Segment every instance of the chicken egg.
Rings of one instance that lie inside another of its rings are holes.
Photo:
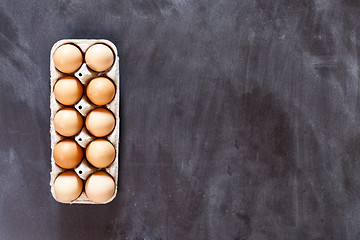
[[[70,202],[78,198],[80,195],[82,191],[83,187],[83,182],[77,175],[74,171],[68,171],[61,173],[55,180],[54,184],[54,188],[55,194],[57,198],[64,202]]]
[[[60,79],[55,83],[54,90],[55,97],[57,101],[64,105],[72,105],[78,102],[81,98],[83,94],[83,87],[81,83],[75,77],[69,76],[67,76]]]
[[[114,128],[115,124],[115,119],[113,114],[108,110],[104,108],[97,108],[93,110],[88,114],[88,115],[85,122],[86,127],[91,134],[97,137],[103,137],[111,133]]]
[[[88,66],[93,70],[99,72],[105,71],[111,67],[114,61],[114,54],[111,48],[108,46],[104,44],[94,44],[86,51],[85,56],[85,61]]]
[[[85,184],[85,192],[88,198],[94,202],[97,203],[102,203],[107,201],[114,195],[115,189],[115,183],[113,179],[110,175],[103,171],[98,171],[90,176],[87,180]]]
[[[87,87],[86,92],[87,96],[91,102],[92,102],[97,105],[104,105],[108,103],[114,98],[115,92],[115,87],[112,81],[109,79],[105,77],[97,77],[90,81],[90,82]]]
[[[53,55],[54,64],[57,69],[61,72],[66,73],[70,73],[74,72],[79,69],[82,64],[83,60],[82,52],[79,48],[72,44],[66,44],[62,45],[56,49]]]
[[[86,157],[89,162],[89,163],[98,168],[104,168],[108,166],[114,161],[115,157],[115,147],[108,141],[104,139],[96,139],[89,144],[86,150]]]
[[[55,114],[54,121],[54,126],[56,131],[60,134],[66,137],[72,136],[79,132],[81,129],[83,125],[83,119],[81,115],[73,108],[68,107],[60,110]]]
[[[71,139],[66,139],[56,144],[54,148],[53,153],[54,159],[56,164],[61,167],[66,169],[70,169],[76,167],[81,161],[83,157],[83,151],[81,147],[77,144],[77,142]]]

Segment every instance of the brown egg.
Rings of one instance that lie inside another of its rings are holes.
[[[96,139],[89,144],[86,150],[86,157],[89,162],[89,163],[98,168],[104,168],[108,166],[114,161],[115,157],[115,147],[108,141],[104,139]]]
[[[54,121],[55,130],[60,134],[67,137],[72,136],[79,132],[81,129],[83,125],[83,119],[81,115],[73,108],[71,108],[67,107],[60,110],[55,114]]]
[[[112,113],[108,110],[104,108],[96,108],[88,114],[85,124],[88,131],[93,135],[97,137],[103,137],[111,133],[114,128],[115,124],[115,119]]]
[[[72,44],[64,44],[59,47],[54,51],[53,58],[55,67],[60,71],[64,73],[70,73],[74,72],[79,69],[82,64],[83,60],[82,52],[79,48]]]
[[[105,77],[97,77],[90,81],[90,82],[87,87],[86,92],[87,96],[91,102],[92,102],[97,105],[104,105],[108,103],[114,98],[115,92],[115,87],[112,81]]]
[[[55,83],[54,90],[55,97],[57,101],[64,105],[72,105],[78,102],[81,98],[83,94],[83,87],[81,83],[75,77],[69,76],[67,76],[60,79]]]
[[[99,72],[105,71],[111,67],[114,61],[114,54],[110,47],[104,44],[94,44],[86,51],[85,56],[85,61],[88,66],[93,70]]]
[[[82,148],[78,145],[76,141],[70,139],[66,139],[56,144],[54,148],[53,153],[54,159],[57,165],[61,167],[66,169],[70,169],[76,167],[81,161],[83,157],[83,152]]]
[[[85,192],[88,198],[94,202],[99,203],[103,203],[107,201],[114,195],[115,189],[115,183],[113,179],[110,175],[103,171],[99,171],[91,175],[87,180],[85,186]]]
[[[83,187],[83,182],[77,175],[74,171],[68,171],[61,173],[55,180],[54,184],[54,188],[55,194],[57,198],[64,202],[70,202],[78,198],[80,195],[82,191]]]

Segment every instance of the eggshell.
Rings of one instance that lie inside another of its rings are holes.
[[[86,51],[85,56],[85,61],[88,66],[93,70],[99,72],[105,71],[110,68],[113,64],[114,60],[114,54],[110,47],[104,44],[99,43],[101,44],[95,44],[93,45]]]
[[[65,140],[58,142],[53,151],[54,159],[57,165],[61,167],[66,169],[70,169],[76,167],[81,161],[83,157],[83,150],[77,143],[77,142],[71,139],[65,139]]]
[[[87,87],[86,92],[88,99],[93,103],[97,105],[103,105],[107,104],[114,98],[115,92],[115,87],[113,83],[110,79],[103,77],[98,77],[91,80]]]
[[[60,110],[55,114],[54,121],[55,130],[60,134],[67,137],[72,136],[79,132],[81,129],[83,125],[83,119],[79,113],[73,108],[71,108],[67,107]]]
[[[68,171],[61,173],[55,180],[54,185],[54,189],[56,197],[60,200],[64,202],[70,202],[78,198],[80,195],[82,191],[83,187],[83,182],[77,175],[74,171]]]
[[[54,63],[56,68],[60,71],[64,73],[70,73],[74,72],[78,69],[79,69],[82,64],[83,60],[82,52],[79,48],[72,44],[64,44],[57,48],[54,53],[53,56]]]
[[[81,83],[74,77],[70,76],[66,76],[64,77],[59,79],[56,83],[54,87],[54,91],[55,97],[57,101],[64,105],[72,105],[78,102],[81,98],[83,94],[83,87]]]
[[[110,175],[103,171],[98,171],[90,176],[87,180],[85,186],[85,192],[88,198],[94,202],[98,203],[102,203],[105,202],[110,199],[113,195],[115,191],[115,184],[114,180]]]
[[[114,147],[108,140],[102,139],[95,139],[95,140],[91,142],[88,146],[86,150],[86,157],[89,163],[98,168],[104,168],[111,164],[114,161],[116,152]]]
[[[104,108],[96,108],[88,114],[85,123],[86,127],[91,134],[97,137],[103,137],[111,133],[115,126],[115,119],[113,114],[108,110]]]

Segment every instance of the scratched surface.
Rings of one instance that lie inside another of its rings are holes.
[[[233,0],[193,1],[184,0],[64,1],[38,1],[2,0],[0,7],[0,239],[237,239],[241,240],[294,239],[360,239],[360,105],[359,82],[360,38],[360,0],[307,0],[297,1],[255,0],[239,1]],[[65,38],[104,38],[116,43],[121,59],[121,145],[118,195],[112,203],[103,206],[67,205],[56,203],[50,195],[49,76],[49,50],[56,41]]]

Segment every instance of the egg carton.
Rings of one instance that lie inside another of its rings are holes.
[[[107,40],[101,39],[64,39],[57,42],[52,46],[50,57],[50,74],[51,86],[50,103],[51,115],[50,120],[51,150],[51,162],[52,170],[50,174],[50,183],[52,196],[57,201],[63,203],[70,203],[62,201],[56,197],[54,189],[54,181],[59,174],[68,170],[60,167],[55,163],[53,152],[55,145],[60,141],[66,139],[55,131],[54,122],[54,117],[57,111],[67,106],[61,104],[55,99],[54,86],[57,80],[65,76],[75,76],[83,85],[85,90],[90,80],[96,77],[107,77],[111,79],[115,85],[116,90],[114,98],[111,102],[104,106],[114,114],[115,118],[115,126],[112,132],[106,138],[114,145],[116,152],[115,159],[112,164],[104,169],[100,169],[93,166],[85,159],[85,149],[90,142],[96,138],[89,133],[85,126],[85,121],[82,129],[75,137],[71,137],[84,149],[84,157],[80,164],[73,169],[80,178],[85,182],[90,175],[100,170],[106,171],[115,180],[115,191],[113,196],[107,201],[101,204],[105,204],[111,202],[115,197],[117,193],[118,178],[119,152],[119,133],[120,125],[119,108],[120,94],[119,59],[117,49],[113,43]],[[60,46],[67,43],[72,43],[79,47],[82,51],[83,55],[89,47],[97,43],[103,43],[110,47],[115,55],[114,62],[111,68],[104,72],[96,72],[90,69],[84,61],[78,70],[72,74],[66,74],[59,71],[55,68],[53,57],[54,51]],[[89,101],[84,91],[83,95],[79,102],[74,105],[74,108],[85,118],[90,111],[98,107]],[[90,200],[86,195],[83,188],[83,191],[79,197],[69,204],[100,204]]]

